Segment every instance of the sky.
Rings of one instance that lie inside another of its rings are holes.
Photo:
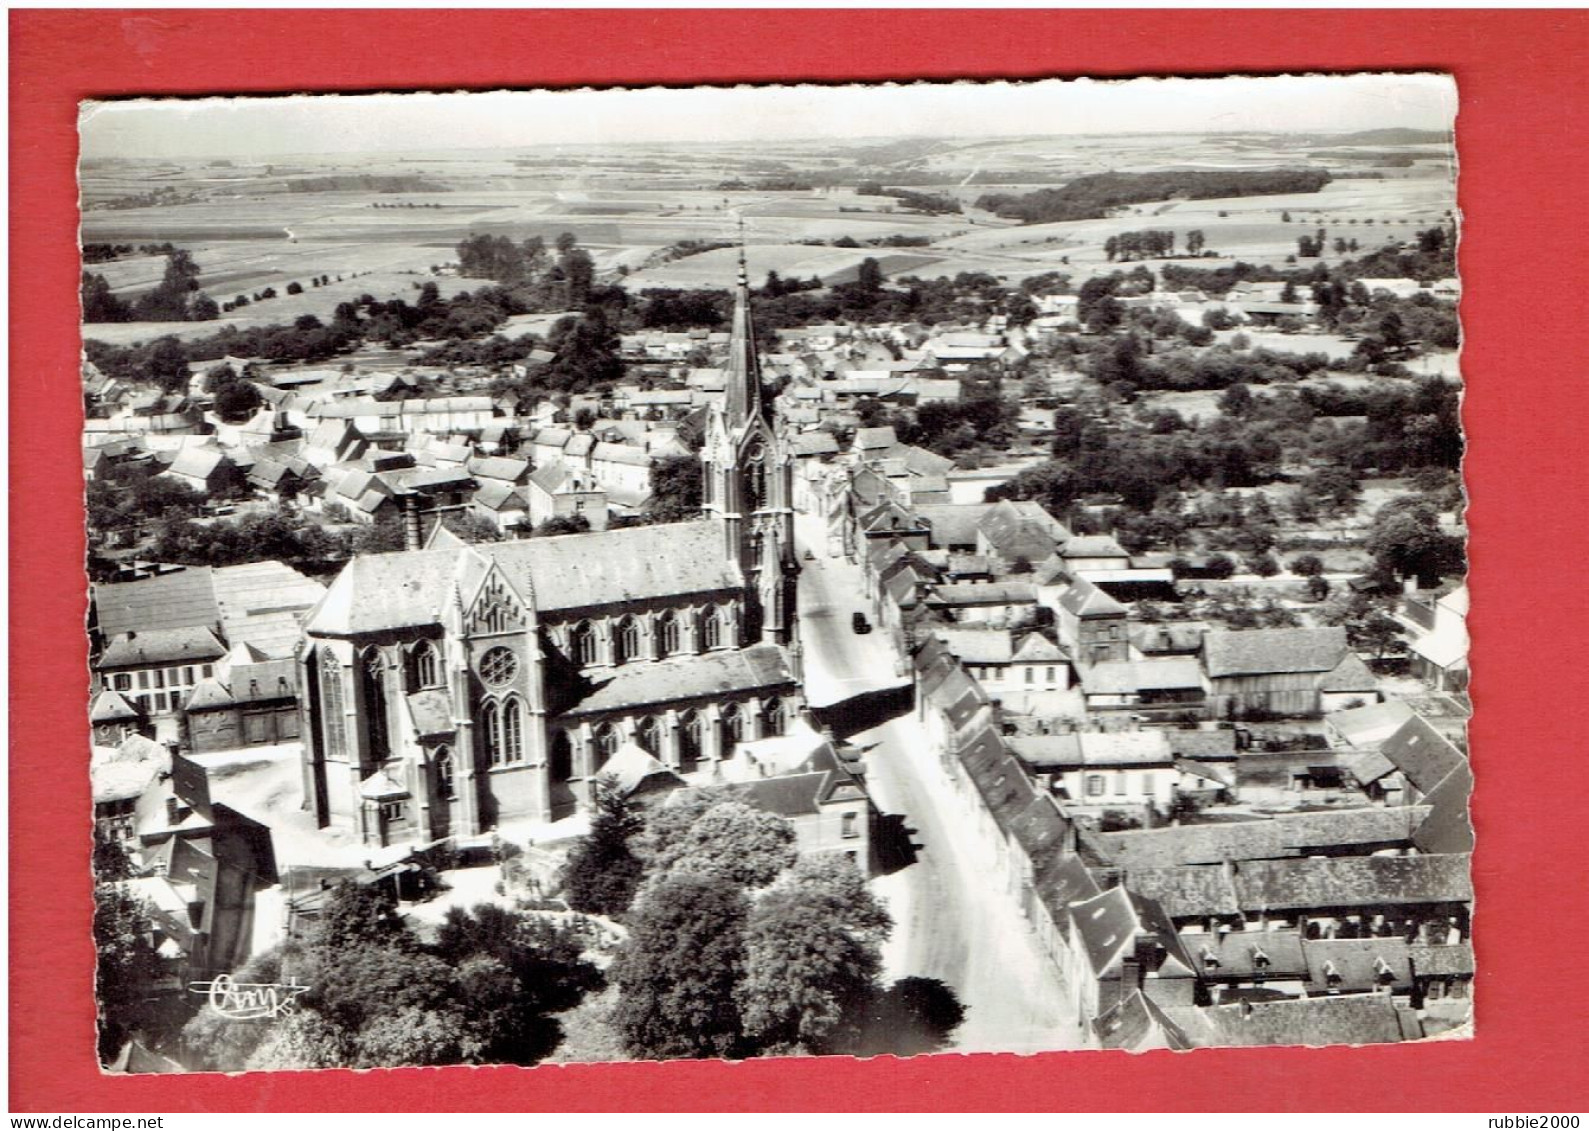
[[[549,91],[256,98],[143,100],[84,104],[80,118],[84,157],[270,157],[290,154],[407,152],[442,149],[494,149],[573,144],[933,136],[960,137],[1137,132],[1269,131],[1331,132],[1393,127],[1451,129],[1458,105],[1454,81],[1441,75],[1355,75],[1209,79],[1057,80],[1023,83],[918,83],[872,86],[807,86]]]

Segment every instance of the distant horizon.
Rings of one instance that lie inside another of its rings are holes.
[[[866,143],[921,139],[1032,139],[1131,136],[1347,134],[1390,128],[1452,133],[1457,107],[1455,82],[1447,74],[1187,78],[1010,82],[669,87],[352,95],[336,94],[84,102],[79,111],[82,160],[238,160],[261,162],[291,158],[683,145]],[[432,145],[415,149],[414,136],[432,137]]]
[[[436,147],[429,149],[384,149],[282,152],[256,156],[236,154],[190,153],[161,156],[85,156],[85,163],[136,163],[189,160],[226,161],[234,165],[265,164],[309,158],[322,159],[376,157],[411,157],[429,160],[451,159],[456,155],[543,152],[579,149],[601,150],[655,146],[687,146],[714,147],[754,144],[747,140],[702,141],[698,140],[638,140],[591,142],[563,142],[485,147]],[[1304,130],[1121,130],[1066,134],[1016,134],[995,136],[1004,141],[1100,138],[1131,136],[1139,137],[1278,136],[1346,137],[1379,130],[1407,130],[1451,136],[1451,132],[1413,126],[1387,125],[1336,131]],[[951,141],[969,139],[971,135],[896,134],[854,138],[838,138],[815,136],[781,138],[778,144],[795,146],[841,142],[846,146],[932,140]]]

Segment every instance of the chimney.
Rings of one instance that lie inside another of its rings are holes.
[[[404,550],[417,550],[421,548],[421,524],[418,506],[419,502],[417,495],[407,494],[401,497],[404,544]]]
[[[178,824],[181,818],[181,804],[175,795],[166,798],[166,811],[167,821],[170,826],[174,826]]]

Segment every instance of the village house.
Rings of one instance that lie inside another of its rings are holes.
[[[1168,656],[1151,659],[1103,660],[1082,668],[1080,680],[1086,709],[1089,713],[1123,712],[1164,716],[1192,715],[1201,718],[1206,712],[1206,683],[1200,666],[1194,657]]]
[[[535,527],[552,518],[570,518],[583,515],[593,530],[606,530],[608,519],[607,495],[589,472],[571,470],[559,461],[539,468],[529,476],[524,492],[528,508],[528,524]]]
[[[1011,750],[1068,805],[1094,816],[1111,809],[1129,813],[1147,810],[1160,814],[1168,813],[1176,795],[1179,778],[1175,756],[1162,730],[1149,730],[1101,733],[1089,732],[1055,735],[1011,736],[1006,740]]]
[[[130,894],[142,900],[151,911],[151,929],[159,954],[178,989],[190,981],[240,969],[251,953],[256,893],[278,882],[271,832],[266,826],[212,799],[205,768],[179,755],[172,757],[169,776],[155,779],[137,809],[135,857],[143,873],[123,882]]]
[[[235,745],[275,742],[296,736],[296,680],[279,663],[292,657],[301,618],[325,592],[323,587],[277,561],[225,567],[182,569],[144,580],[93,586],[91,631],[96,692],[111,690],[153,727],[158,738],[195,743],[194,749],[216,749],[221,733],[242,738]],[[201,698],[213,713],[222,693],[230,700],[225,727],[204,724],[196,734],[182,721],[191,697],[206,683],[215,684]],[[114,700],[105,700],[99,709],[115,714],[126,713]],[[113,725],[135,725],[131,720],[116,720]]]
[[[868,875],[877,867],[872,847],[876,813],[866,791],[858,760],[845,761],[832,741],[800,725],[791,734],[742,743],[731,761],[722,767],[734,797],[750,805],[787,818],[794,827],[797,851],[806,858],[841,854]]]
[[[1299,717],[1316,716],[1329,711],[1378,701],[1377,680],[1347,644],[1345,629],[1337,628],[1283,628],[1208,632],[1203,639],[1203,663],[1209,686],[1209,709],[1215,718],[1229,718],[1254,713]]]

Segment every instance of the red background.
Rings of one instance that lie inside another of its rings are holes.
[[[11,1110],[71,1112],[212,1110],[1387,1110],[1566,1111],[1585,1108],[1585,852],[1579,839],[1585,673],[1584,518],[1582,340],[1589,286],[1584,248],[1586,18],[1583,13],[1407,11],[1082,12],[794,11],[31,11],[11,12]],[[1354,1049],[926,1058],[299,1074],[102,1078],[93,1064],[85,650],[79,462],[75,102],[105,95],[817,80],[1360,70],[1449,70],[1461,87],[1458,131],[1471,503],[1478,913],[1478,1036],[1475,1041]]]

